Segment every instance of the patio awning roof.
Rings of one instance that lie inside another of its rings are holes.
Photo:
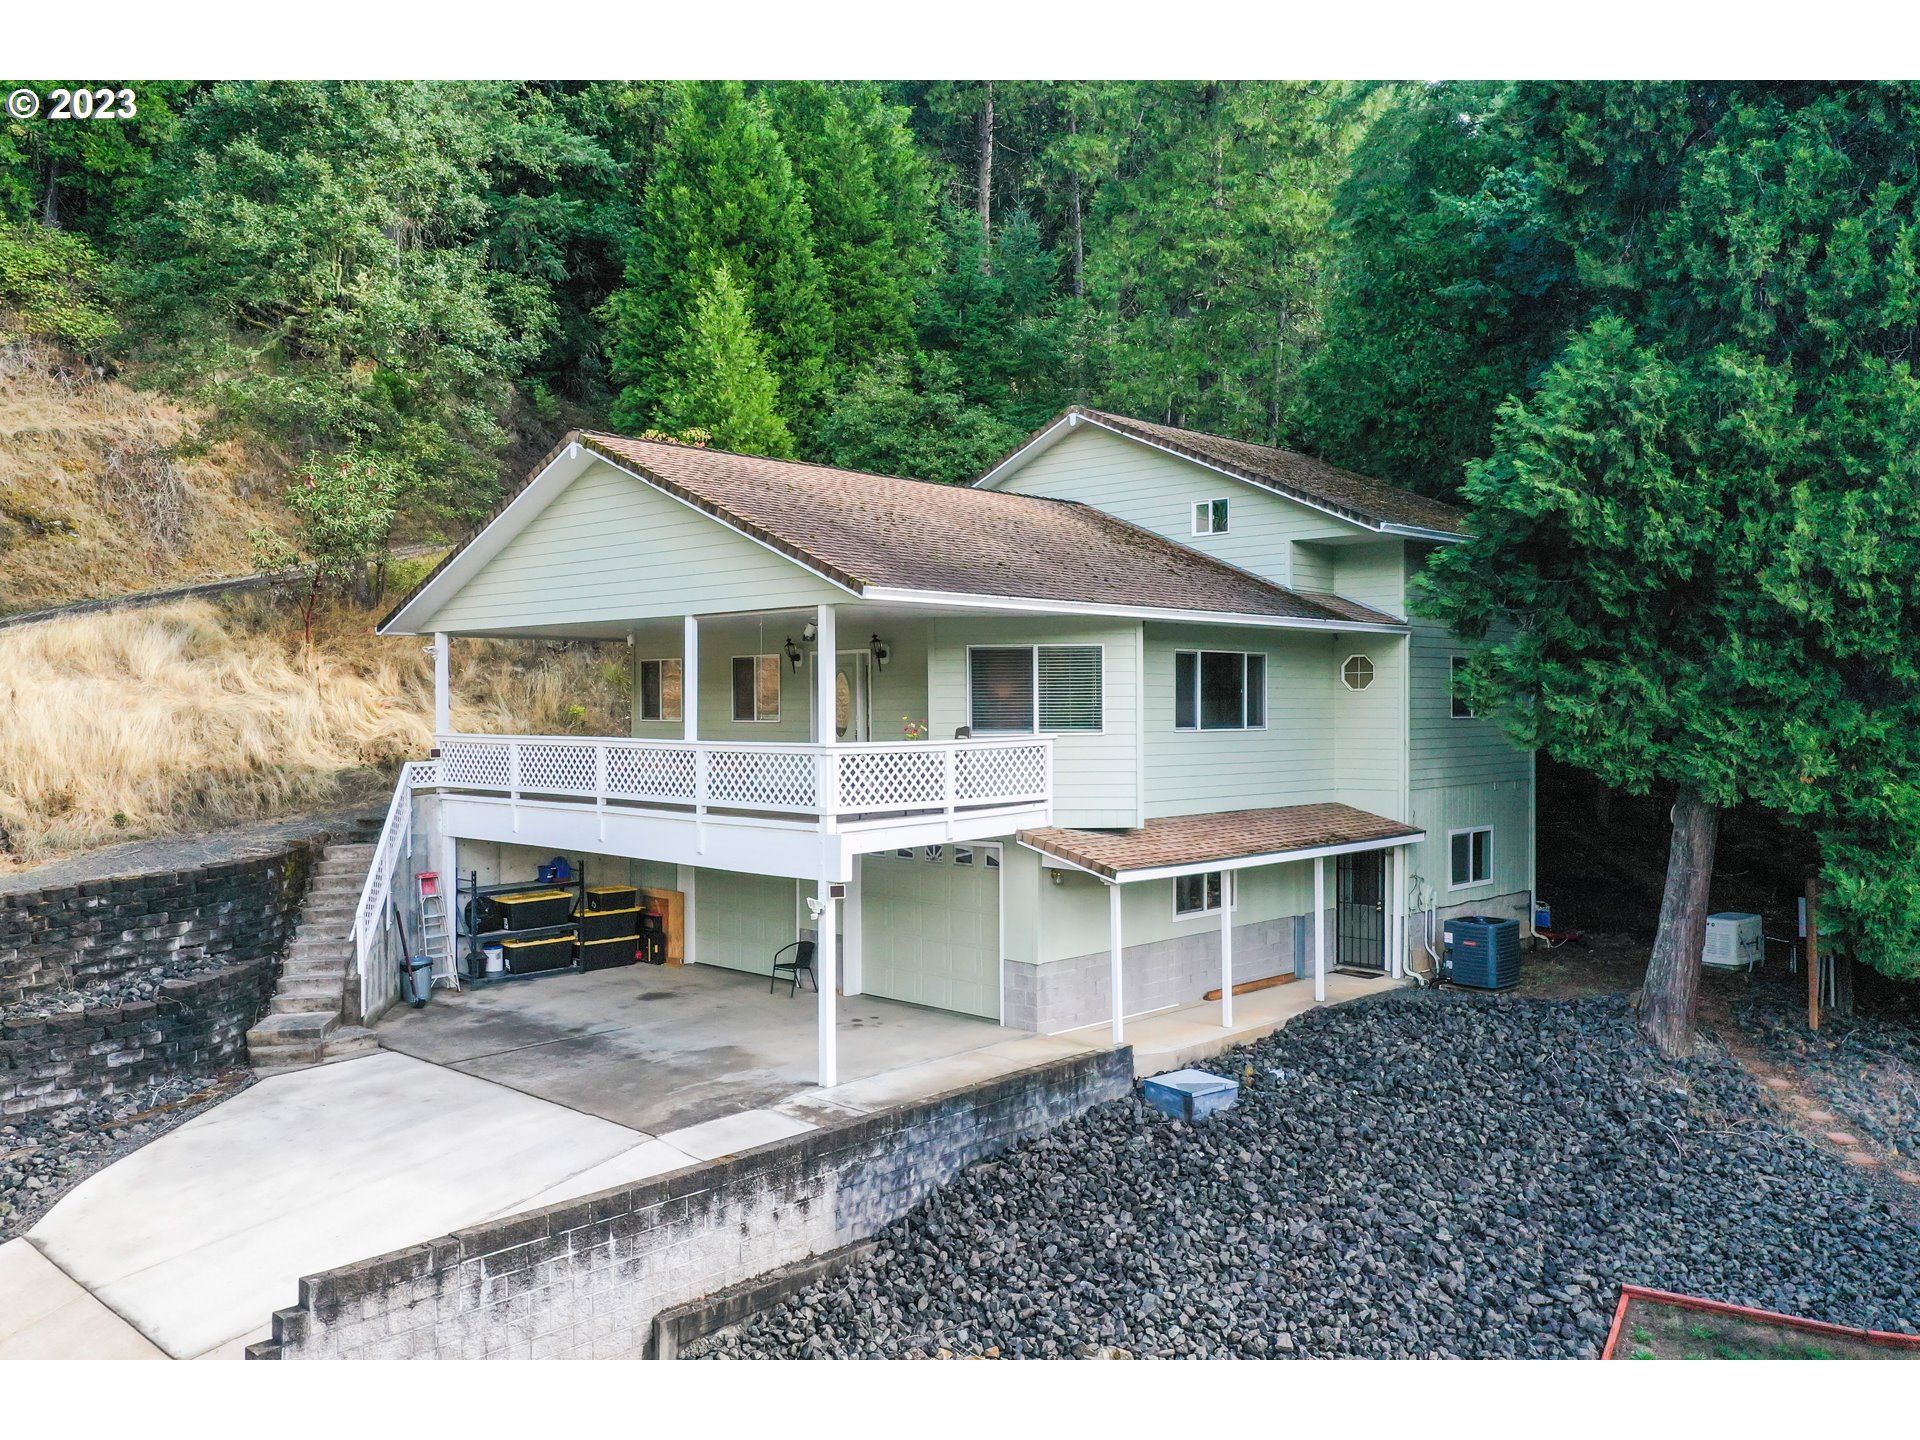
[[[1392,848],[1426,839],[1424,830],[1337,802],[1290,806],[1215,812],[1154,819],[1137,829],[1114,831],[1049,827],[1019,831],[1017,841],[1051,859],[1114,883],[1128,883],[1207,871],[1233,869],[1368,850]]]

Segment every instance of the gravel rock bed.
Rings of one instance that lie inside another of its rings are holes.
[[[238,1071],[222,1076],[181,1077],[152,1081],[123,1095],[0,1124],[0,1243],[22,1234],[62,1196],[87,1177],[252,1084],[251,1072]],[[183,1106],[182,1102],[204,1095],[197,1103]]]
[[[1806,996],[1802,986],[1757,981],[1732,1004],[1736,1024],[1770,1061],[1793,1069],[1843,1117],[1846,1128],[1860,1131],[1909,1163],[1920,1163],[1920,1028],[1912,1006],[1885,1005],[1871,1013],[1864,998],[1855,1017],[1824,1016],[1819,1033],[1806,1030]]]
[[[712,1357],[1137,1356],[1579,1357],[1598,1354],[1620,1283],[1629,1281],[1862,1326],[1920,1330],[1920,1218],[1903,1197],[1777,1126],[1749,1078],[1721,1053],[1666,1067],[1638,1043],[1624,998],[1570,1001],[1405,992],[1302,1016],[1276,1035],[1208,1064],[1222,1074],[1255,1068],[1236,1108],[1195,1127],[1168,1120],[1136,1100],[1109,1104],[966,1174],[880,1235],[875,1256],[697,1348]]]

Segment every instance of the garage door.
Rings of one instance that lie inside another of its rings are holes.
[[[940,845],[863,855],[860,870],[863,988],[866,993],[994,1019],[999,1018],[999,849],[993,846]]]

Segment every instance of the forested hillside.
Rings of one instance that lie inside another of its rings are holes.
[[[61,127],[42,120],[0,122],[0,305],[23,330],[205,409],[201,443],[241,434],[291,464],[317,451],[378,454],[405,478],[402,526],[453,529],[488,509],[500,485],[571,423],[706,434],[712,444],[950,480],[968,478],[1074,399],[1270,442],[1301,439],[1301,379],[1316,349],[1335,238],[1335,200],[1356,144],[1392,94],[1351,85],[1263,83],[234,83],[137,84],[138,119]]]

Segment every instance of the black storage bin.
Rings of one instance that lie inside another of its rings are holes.
[[[584,893],[584,909],[588,912],[623,910],[635,908],[638,903],[638,892],[636,887],[629,885],[589,886]]]
[[[508,972],[515,974],[535,973],[570,967],[573,962],[574,935],[570,930],[551,936],[516,940],[508,939],[501,942]]]
[[[583,972],[636,964],[638,940],[636,936],[627,935],[618,937],[598,940],[581,940],[575,947],[579,965]]]
[[[549,889],[530,889],[526,891],[495,895],[492,899],[502,915],[502,929],[523,930],[563,924],[569,920],[574,899],[569,891]]]
[[[620,910],[586,910],[576,917],[576,928],[582,942],[631,937],[638,935],[641,912],[637,906]]]
[[[643,913],[640,918],[639,951],[640,958],[646,963],[656,965],[665,965],[667,956],[667,944],[664,917],[651,913]]]

